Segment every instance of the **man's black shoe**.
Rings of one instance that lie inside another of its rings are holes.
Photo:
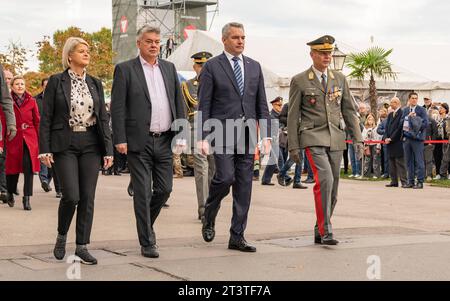
[[[19,190],[17,188],[16,191],[13,193],[18,196],[19,194]]]
[[[334,239],[322,239],[321,242],[324,245],[336,245],[340,242]]]
[[[76,257],[77,256],[81,259],[81,263],[88,265],[96,265],[97,263],[97,259],[92,256],[88,251],[86,247],[86,246],[77,245],[75,253]]]
[[[398,187],[399,186],[398,183],[388,183],[390,184],[386,184],[385,187]]]
[[[303,183],[310,184],[316,183],[315,182],[315,180],[313,179],[305,179],[307,180],[303,181]]]
[[[412,184],[406,184],[401,186],[403,187],[401,188],[410,189],[408,188],[412,188],[415,186]]]
[[[307,189],[308,187],[300,183],[294,183],[293,185],[293,189]]]
[[[322,244],[322,240],[320,236],[315,236],[314,239],[314,244]]]
[[[42,182],[41,186],[44,191],[47,192],[51,191],[52,189],[47,182]]]
[[[204,221],[202,228],[202,233],[203,239],[207,242],[212,242],[215,236],[214,223],[212,223]]]
[[[66,240],[67,236],[65,235],[60,235],[58,234],[55,246],[53,252],[54,255],[56,259],[61,260],[63,259],[66,253],[66,248],[65,250],[66,244]]]
[[[278,174],[277,177],[278,182],[280,186],[286,186],[285,181],[281,176],[282,175]]]
[[[165,203],[161,206],[164,208],[168,208],[171,206],[169,204]]]
[[[270,182],[268,183],[262,182],[261,185],[274,186],[275,184]]]
[[[322,245],[333,246],[337,245],[340,242],[335,239],[331,238],[332,239],[322,239]]]
[[[159,253],[158,253],[156,245],[152,245],[145,247],[141,247],[141,255],[148,258],[157,258],[159,257]]]
[[[413,189],[423,189],[423,183],[419,183],[421,182],[417,183],[417,184],[413,186]]]
[[[243,238],[242,238],[238,240],[234,240],[230,238],[229,244],[228,245],[228,249],[241,251],[242,252],[256,252],[256,248],[253,246],[247,243],[247,241]]]

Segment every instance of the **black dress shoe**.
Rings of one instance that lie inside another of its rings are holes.
[[[391,184],[386,184],[385,187],[398,187],[399,186],[398,183],[389,183]]]
[[[60,235],[58,234],[55,246],[53,252],[54,255],[56,259],[61,260],[65,257],[66,251],[65,247],[66,245],[66,240],[67,236],[65,235]]]
[[[142,245],[141,250],[141,255],[148,258],[157,258],[159,257],[159,253],[158,253],[156,245],[149,245],[151,246],[143,247]]]
[[[15,202],[14,197],[14,195],[9,193],[7,193],[7,203],[9,207],[14,207]]]
[[[228,246],[228,249],[241,251],[242,252],[256,252],[256,248],[253,246],[247,243],[247,242],[244,238],[240,238],[242,239],[236,240],[238,241],[230,239]]]
[[[322,244],[322,240],[320,236],[314,236],[314,244]]]
[[[401,186],[403,187],[401,188],[410,189],[408,188],[412,188],[415,186],[412,184],[406,184]]]
[[[97,263],[97,259],[92,256],[88,251],[86,247],[86,246],[77,245],[75,253],[76,257],[77,256],[81,259],[81,263],[88,265],[96,265]]]
[[[322,245],[336,245],[340,242],[334,239],[322,239],[321,241]]]
[[[300,183],[294,183],[293,185],[293,189],[307,189],[308,187]]]
[[[30,197],[28,196],[24,196],[23,199],[23,207],[25,211],[31,211],[32,209],[30,203]]]
[[[423,189],[423,183],[419,183],[421,182],[417,183],[417,184],[413,186],[413,189]]]
[[[171,206],[169,204],[165,203],[161,206],[164,208],[168,208]]]
[[[19,192],[17,188],[16,191],[13,193],[18,196],[19,194]]]
[[[274,186],[275,184],[270,182],[268,183],[262,182],[261,185]]]
[[[203,238],[206,242],[210,242],[214,240],[215,234],[214,223],[212,223],[204,221],[202,228],[202,234]]]
[[[280,186],[286,186],[285,181],[281,176],[282,175],[278,174],[277,177],[278,182]]]

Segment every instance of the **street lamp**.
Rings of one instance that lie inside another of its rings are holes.
[[[332,55],[332,69],[338,71],[342,71],[344,66],[345,60],[347,55],[338,49],[337,45],[336,45]]]

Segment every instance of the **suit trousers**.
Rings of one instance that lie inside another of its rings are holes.
[[[145,149],[141,152],[128,152],[128,161],[131,177],[131,183],[134,189],[134,193],[133,197],[138,236],[140,245],[144,247],[150,246],[156,244],[156,238],[153,227],[162,207],[167,201],[172,190],[173,180],[173,174],[172,169],[173,165],[171,143],[173,136],[171,132],[167,132],[159,137],[153,136],[150,133],[146,138]]]
[[[246,228],[251,199],[252,184],[253,180],[254,155],[247,152],[239,155],[236,149],[234,153],[225,152],[224,154],[214,154],[216,171],[210,185],[209,194],[205,207],[205,222],[214,223],[222,201],[229,193],[232,186],[233,206],[233,212],[230,230],[230,235],[233,240],[238,240],[244,237],[244,233]]]
[[[204,213],[206,200],[209,194],[209,187],[213,177],[215,173],[215,164],[213,155],[208,155],[206,156],[200,153],[198,154],[193,154],[194,162],[194,172],[196,188],[196,192],[198,204],[198,213],[201,217]]]
[[[23,160],[22,158],[23,166],[24,181],[23,192],[23,196],[33,196],[33,180],[34,174],[32,170],[32,163],[29,150],[25,142],[23,145]],[[10,175],[6,175],[7,189],[8,193],[12,194],[16,192],[19,178],[19,174],[14,174]]]
[[[405,165],[404,157],[390,157],[389,160],[389,168],[391,180],[392,185],[393,184],[398,184],[399,177],[402,185],[406,185],[407,183],[407,175]]]
[[[89,244],[93,220],[95,194],[101,161],[101,154],[98,136],[95,125],[84,132],[71,132],[71,144],[67,150],[54,154],[54,167],[61,183],[62,193],[62,197],[59,205],[58,218],[58,233],[65,236],[69,230],[71,222],[76,211],[77,211],[76,224],[76,245],[82,245]]]
[[[333,238],[333,234],[331,220],[332,215],[337,202],[338,187],[339,183],[341,161],[343,156],[343,151],[332,151],[327,147],[309,147],[305,149],[310,164],[314,174],[315,182],[313,190],[314,195],[317,221],[315,227],[315,236],[320,237],[324,240],[328,240]]]
[[[408,184],[414,185],[416,173],[417,173],[417,180],[419,183],[423,183],[425,174],[424,153],[424,145],[423,141],[409,139],[405,139],[403,144],[405,156],[405,159],[407,163],[408,179]]]

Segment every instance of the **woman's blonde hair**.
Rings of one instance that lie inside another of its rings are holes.
[[[371,113],[369,113],[366,118],[364,125],[365,126],[366,126],[367,128],[368,124],[369,117],[372,117],[373,119],[373,126],[376,126],[376,120],[373,114]]]
[[[16,80],[23,80],[25,84],[26,82],[23,76],[21,75],[17,75],[15,76],[14,76],[10,83],[11,86],[13,86],[13,85]]]
[[[81,44],[85,45],[88,47],[90,47],[88,43],[83,39],[78,37],[71,37],[67,39],[63,48],[62,55],[62,62],[64,69],[65,69],[69,68],[71,63],[69,59],[69,55],[74,52],[77,46]]]

